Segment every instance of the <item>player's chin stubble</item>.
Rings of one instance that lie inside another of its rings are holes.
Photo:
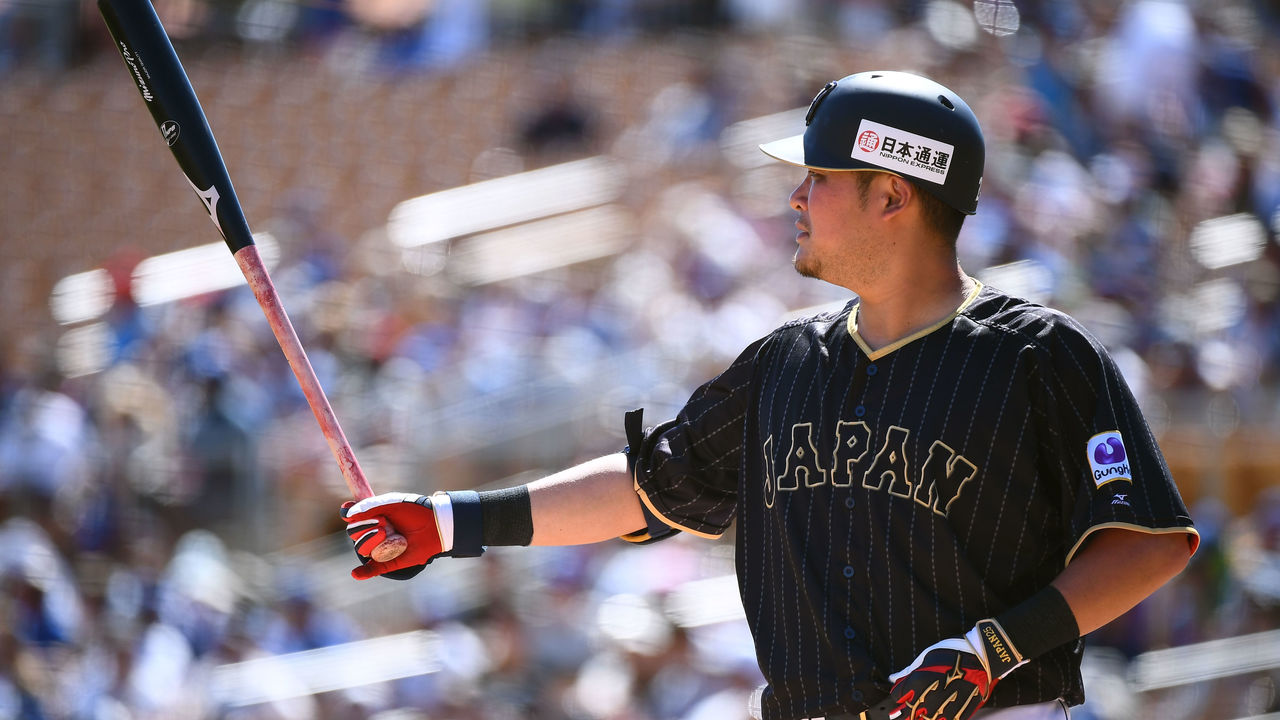
[[[821,266],[818,260],[808,257],[802,256],[802,250],[798,248],[793,258],[793,265],[798,274],[807,277],[816,279],[820,278]]]

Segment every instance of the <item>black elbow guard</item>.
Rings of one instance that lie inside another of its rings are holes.
[[[623,540],[636,544],[649,544],[669,538],[681,531],[669,525],[659,518],[639,496],[640,492],[637,487],[637,500],[640,504],[645,520],[645,527],[621,536]],[[627,457],[629,471],[635,481],[637,471],[637,464],[648,439],[643,426],[643,409],[637,409],[624,414],[624,428],[628,445],[623,450]]]

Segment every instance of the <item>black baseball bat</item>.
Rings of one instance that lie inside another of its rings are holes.
[[[98,7],[135,84],[172,154],[238,263],[298,381],[352,494],[359,500],[374,495],[322,389],[259,254],[224,161],[194,89],[150,0],[98,0]],[[393,533],[371,553],[375,560],[384,561],[396,557],[407,547],[403,537]]]

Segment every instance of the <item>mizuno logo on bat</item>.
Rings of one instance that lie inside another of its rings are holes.
[[[188,177],[188,182],[201,200],[205,205],[215,226],[225,239],[225,234],[222,229],[219,222],[216,210],[217,203],[220,197],[215,186],[211,186],[206,190],[200,190]]]
[[[133,75],[143,97],[145,101],[149,103],[154,101],[154,97],[149,88],[146,78],[146,72],[140,61],[131,52],[128,46],[124,42],[119,42],[121,52]]]

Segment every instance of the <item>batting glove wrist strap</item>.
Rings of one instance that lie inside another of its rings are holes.
[[[1018,667],[1027,662],[1010,640],[1004,630],[995,619],[985,619],[978,622],[965,636],[967,643],[972,646],[985,668],[992,682],[1003,678]]]
[[[452,514],[452,545],[450,553],[451,557],[479,557],[484,553],[482,511],[479,492],[471,491],[452,491],[447,493]]]

